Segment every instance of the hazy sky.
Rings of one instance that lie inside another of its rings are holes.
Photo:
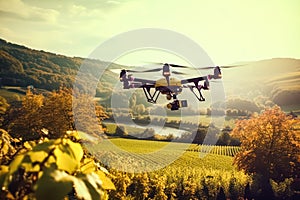
[[[264,59],[276,57],[287,57],[300,58],[300,1],[296,0],[207,0],[187,0],[183,1],[167,0],[91,0],[87,1],[79,0],[0,0],[0,37],[11,42],[22,44],[35,49],[40,49],[66,55],[86,57],[102,42],[117,34],[134,29],[143,28],[164,28],[181,33],[195,41],[205,50],[215,63],[228,64],[238,61],[244,61]]]

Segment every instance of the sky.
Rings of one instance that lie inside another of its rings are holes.
[[[243,0],[188,0],[182,1],[176,0],[91,0],[87,1],[81,0],[42,0],[0,0],[0,37],[10,42],[24,45],[34,49],[43,50],[70,56],[89,57],[90,53],[99,45],[114,36],[130,30],[146,28],[154,28],[167,29],[184,35],[199,44],[207,53],[214,62],[224,65],[242,61],[252,61],[279,57],[300,58],[300,0]],[[126,59],[120,60],[121,64],[137,64],[144,57],[139,54],[133,54]],[[147,50],[144,54],[146,61],[162,61],[164,56],[168,59],[167,55],[160,56],[159,52],[151,55]]]

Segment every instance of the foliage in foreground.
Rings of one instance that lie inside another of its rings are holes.
[[[48,140],[46,137],[36,142],[32,141],[23,143],[23,145],[16,149],[12,145],[16,140],[10,137],[5,130],[0,130],[0,143],[2,147],[0,156],[1,162],[0,178],[1,194],[0,199],[62,199],[66,197],[75,197],[81,199],[108,199],[107,190],[112,190],[116,188],[107,176],[107,171],[98,165],[92,157],[86,155],[79,142],[79,137],[78,132],[72,132],[68,137],[64,137],[57,139]]]

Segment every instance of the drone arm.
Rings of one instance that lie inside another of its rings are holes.
[[[131,77],[127,79],[123,79],[123,88],[126,89],[134,88],[149,87],[154,87],[155,83],[155,81],[142,79],[134,78]]]
[[[131,77],[130,78],[129,82],[130,81],[139,82],[143,84],[149,84],[153,85],[157,82],[156,81],[144,79]]]
[[[183,84],[190,83],[194,83],[196,85],[197,84],[198,86],[198,82],[201,81],[206,80],[206,76],[202,76],[204,77],[199,77],[195,78],[185,79],[181,80],[182,85]]]

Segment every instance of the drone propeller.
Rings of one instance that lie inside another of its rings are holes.
[[[232,65],[222,66],[218,66],[219,67],[224,69],[233,68],[245,66],[245,64],[243,65]],[[205,67],[195,68],[199,70],[214,69],[216,67],[218,67],[216,66],[211,66],[209,67]]]
[[[148,70],[140,71],[138,71],[143,73],[144,72],[157,72],[162,70],[162,68],[157,68]]]
[[[174,64],[167,63],[157,62],[149,62],[149,63],[157,65],[163,65],[167,64],[172,67],[179,68],[191,68],[188,66],[186,66]]]
[[[140,71],[132,70],[126,70],[126,72],[135,73],[139,72]]]
[[[140,71],[132,70],[126,70],[127,72],[136,73],[144,73],[153,72],[157,72],[162,70],[162,68],[157,68],[153,69]],[[186,73],[184,73],[176,71],[172,71],[172,73],[180,75],[186,75]]]
[[[122,70],[126,70],[124,71],[131,73],[136,73],[140,71],[132,70],[128,70],[123,68],[120,68],[116,69],[110,69],[108,70],[114,73],[118,73]]]
[[[167,64],[172,67],[179,68],[192,69],[194,68],[192,67],[186,66],[174,64],[166,63],[156,62],[152,62],[152,64],[161,65]],[[245,66],[247,64],[242,64],[238,65],[233,65],[219,66],[219,67],[224,69],[233,68]],[[213,69],[217,66],[211,66],[207,67],[203,67],[195,68],[193,69],[203,70],[209,69]]]
[[[172,71],[173,74],[182,75],[188,75],[185,73],[176,71]]]

